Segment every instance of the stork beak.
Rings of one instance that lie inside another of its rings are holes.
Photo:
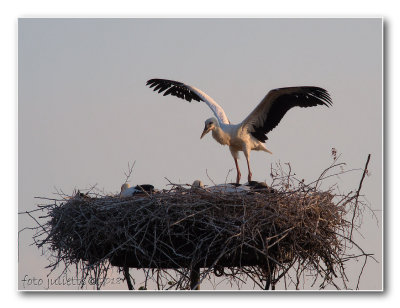
[[[200,139],[201,139],[212,129],[210,128],[206,128],[208,127],[204,128],[204,129],[201,135]]]

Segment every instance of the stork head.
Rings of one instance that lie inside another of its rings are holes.
[[[195,180],[192,185],[192,188],[204,188],[204,185],[201,180]]]
[[[127,183],[126,183],[122,185],[121,188],[121,192],[122,192],[130,187],[131,186]]]
[[[200,139],[204,137],[207,133],[219,126],[217,119],[213,118],[210,118],[205,121],[205,126],[201,136]]]

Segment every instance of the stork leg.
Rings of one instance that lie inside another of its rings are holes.
[[[248,182],[251,182],[252,178],[252,173],[250,167],[249,158],[249,154],[245,152],[246,162],[247,160],[248,172]]]
[[[234,157],[234,159],[237,171],[237,177],[236,184],[239,184],[241,177],[240,169],[239,168],[238,161],[236,157]]]

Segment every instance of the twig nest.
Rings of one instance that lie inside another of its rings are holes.
[[[318,180],[307,185],[293,178],[290,172],[284,176],[274,169],[271,173],[275,176],[270,188],[263,182],[251,182],[246,185],[224,184],[206,188],[200,180],[196,180],[190,190],[176,184],[169,190],[155,191],[151,185],[138,185],[132,188],[127,184],[121,185],[121,197],[94,194],[88,195],[74,194],[43,207],[41,211],[47,211],[46,222],[37,227],[38,233],[34,237],[36,245],[41,248],[45,245],[49,248],[52,259],[50,266],[53,270],[63,263],[67,267],[74,264],[81,270],[83,276],[92,273],[105,277],[110,265],[126,268],[151,268],[158,282],[166,269],[175,269],[179,277],[172,283],[177,290],[191,288],[188,279],[190,269],[201,268],[200,279],[208,279],[210,273],[227,276],[227,279],[238,281],[249,278],[261,288],[274,285],[285,276],[285,281],[294,281],[297,288],[304,273],[313,278],[314,283],[318,280],[319,288],[324,289],[327,285],[348,289],[346,267],[348,260],[370,257],[351,238],[352,231],[358,229],[353,220],[360,210],[359,191],[347,194],[335,193],[331,188],[326,191],[318,189],[322,176]],[[169,288],[172,277],[168,274],[157,288]],[[359,251],[349,253],[347,248],[354,245]],[[336,277],[344,283],[338,286]]]
[[[233,193],[246,192],[250,191],[250,187],[243,185],[239,185],[232,183],[228,183],[226,184],[221,184],[213,186],[207,188],[208,191],[216,193],[220,192],[227,193]]]

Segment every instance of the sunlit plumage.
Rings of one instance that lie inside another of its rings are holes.
[[[129,187],[131,186],[127,183],[126,183],[121,186],[120,198],[127,198],[131,197],[140,192],[139,190],[138,190],[134,187]]]

